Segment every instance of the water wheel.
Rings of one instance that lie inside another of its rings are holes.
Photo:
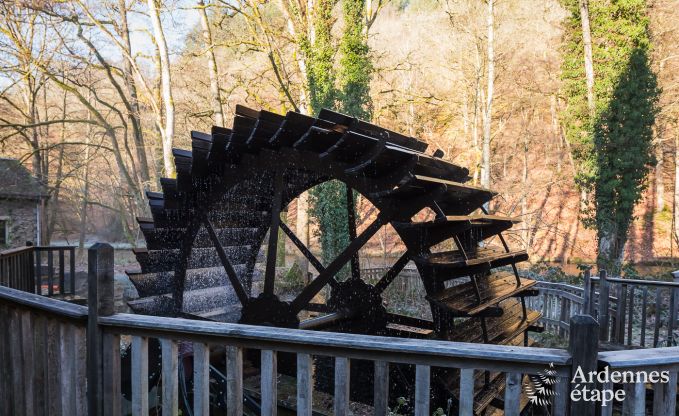
[[[534,329],[540,313],[526,309],[524,297],[535,295],[534,281],[519,277],[515,264],[528,259],[525,251],[512,251],[501,234],[515,223],[515,219],[488,214],[484,207],[496,194],[486,189],[467,185],[469,170],[443,160],[443,151],[426,153],[426,143],[326,109],[315,118],[292,112],[284,116],[265,111],[256,111],[238,106],[232,129],[213,127],[210,134],[192,132],[192,151],[174,150],[177,179],[161,179],[162,193],[148,192],[152,218],[137,219],[148,247],[134,251],[142,270],[128,273],[140,296],[129,304],[136,313],[172,316],[186,316],[259,325],[498,344],[525,345],[528,341],[525,331]],[[350,243],[333,261],[323,265],[281,220],[281,213],[292,200],[311,188],[328,180],[340,181],[347,186]],[[302,251],[319,274],[288,300],[277,296],[275,271],[279,229]],[[410,260],[415,263],[427,295],[421,301],[431,309],[431,320],[390,313],[384,306],[382,296]],[[407,250],[375,284],[361,279],[358,252],[375,233],[387,224],[394,228]],[[476,414],[490,405],[501,408],[501,375],[478,372]],[[455,401],[455,374],[451,369],[434,372],[434,400],[441,406]],[[377,209],[369,224],[356,232],[353,193],[358,192]],[[412,219],[423,209],[432,210],[436,218],[424,221]],[[432,248],[452,239],[451,250],[435,252]],[[317,302],[319,292],[330,289],[327,301]],[[352,368],[352,383],[363,373]],[[340,271],[349,268],[348,278],[340,279]],[[261,290],[253,290],[253,281],[262,283]],[[410,371],[406,368],[397,368],[399,375]],[[302,320],[309,312],[317,316]]]

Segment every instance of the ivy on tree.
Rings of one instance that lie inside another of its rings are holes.
[[[342,5],[344,24],[344,30],[339,43],[339,65],[335,67],[334,58],[335,49],[333,45],[331,31],[333,23],[332,14],[332,0],[322,0],[316,5],[319,9],[315,15],[314,27],[316,31],[316,39],[310,56],[314,56],[308,72],[308,80],[311,97],[311,107],[315,114],[323,108],[334,109],[361,119],[370,120],[372,116],[372,107],[369,92],[370,82],[373,69],[370,57],[365,24],[364,5],[361,0],[343,0]],[[313,188],[310,194],[310,214],[318,221],[323,263],[327,265],[349,244],[346,186],[338,181],[330,181]]]
[[[655,163],[652,141],[652,130],[657,110],[656,105],[659,93],[656,78],[649,65],[650,38],[647,11],[648,3],[644,0],[616,0],[589,2],[589,11],[595,79],[594,87],[595,107],[593,115],[589,113],[583,56],[583,44],[578,0],[564,0],[564,6],[572,13],[566,23],[564,57],[562,66],[563,94],[567,102],[563,117],[563,124],[576,166],[576,185],[591,197],[585,215],[585,225],[596,228],[598,241],[598,265],[614,273],[619,272],[635,205],[641,199],[649,170]]]

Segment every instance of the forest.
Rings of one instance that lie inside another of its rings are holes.
[[[135,218],[149,216],[146,191],[159,191],[160,177],[175,177],[172,148],[191,149],[190,131],[209,131],[212,125],[228,127],[237,104],[284,114],[290,110],[314,115],[323,108],[334,109],[425,141],[431,150],[442,149],[445,159],[470,169],[470,183],[499,192],[489,209],[522,220],[510,236],[513,244],[527,249],[533,261],[592,262],[615,270],[627,263],[673,264],[679,249],[679,10],[673,0],[149,0],[9,0],[0,3],[0,156],[19,159],[48,189],[50,196],[44,216],[43,242],[58,241],[83,246],[97,239],[134,245],[143,244]],[[287,222],[327,254],[346,232],[332,220],[345,192],[329,182],[289,205]],[[398,251],[392,240],[376,238],[375,251]]]

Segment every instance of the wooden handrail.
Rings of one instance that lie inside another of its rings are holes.
[[[362,359],[463,368],[492,369],[498,371],[513,371],[522,370],[528,373],[537,370],[542,370],[551,363],[558,367],[569,366],[570,356],[567,351],[561,349],[489,345],[480,348],[478,344],[443,341],[413,339],[326,332],[201,321],[186,319],[135,315],[131,314],[116,314],[109,317],[99,317],[99,324],[114,333],[129,335],[139,335],[209,343],[236,345],[250,348],[346,357]]]
[[[1,251],[0,252],[0,258],[9,257],[15,255],[21,254],[26,252],[30,252],[35,247],[29,246],[24,246],[26,247],[21,247],[9,249]]]
[[[0,286],[0,300],[19,305],[37,311],[49,312],[53,318],[66,318],[82,320],[86,320],[88,313],[88,308],[84,306],[74,304],[11,288]]]
[[[672,282],[652,280],[631,279],[617,278],[607,277],[607,280],[612,283],[626,284],[629,285],[649,286],[660,287],[664,287],[679,288],[679,282]],[[600,281],[600,278],[593,276],[591,281]]]

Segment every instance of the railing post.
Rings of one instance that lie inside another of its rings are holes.
[[[112,400],[107,400],[111,395],[104,392],[105,387],[114,387],[113,380],[105,382],[104,373],[116,369],[105,369],[105,363],[115,365],[111,357],[104,357],[108,354],[112,353],[111,349],[112,345],[104,345],[115,341],[105,335],[98,324],[98,317],[114,315],[114,253],[111,245],[103,243],[96,243],[88,251],[88,315],[87,338],[87,381],[88,414],[98,416],[111,413],[117,409],[120,415],[119,409],[105,408],[109,406],[117,406]],[[119,366],[117,370],[119,377]]]
[[[591,268],[587,268],[584,270],[583,297],[583,313],[593,315],[592,293],[591,274]]]
[[[581,371],[586,375],[591,371],[596,371],[598,359],[598,343],[596,335],[599,331],[599,324],[589,315],[578,315],[570,318],[570,329],[569,346],[568,350],[572,357],[572,368],[571,373],[572,377]],[[591,402],[573,399],[571,402],[570,414],[574,416],[593,416],[595,412],[595,402]],[[597,387],[586,383],[579,383],[578,389],[581,390],[586,386],[590,391]],[[571,384],[571,388],[576,386]]]
[[[610,284],[607,279],[607,274],[605,270],[600,270],[600,281],[598,306],[599,338],[600,341],[608,341],[609,331],[608,332],[609,322],[609,302]]]
[[[677,316],[679,312],[679,303],[677,299],[678,290],[675,288],[671,288],[673,295],[670,299],[674,300],[673,307],[671,311],[671,328],[676,328],[677,320]],[[673,271],[672,274],[673,280],[675,283],[679,283],[679,271]],[[672,346],[672,337],[669,337],[668,340],[671,343],[667,346]]]

